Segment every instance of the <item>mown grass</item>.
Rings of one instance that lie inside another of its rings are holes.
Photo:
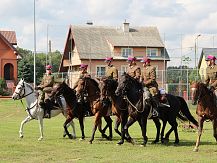
[[[138,145],[142,142],[141,133],[138,124],[134,124],[130,129],[130,132],[135,141],[135,145],[127,143],[121,146],[115,146],[119,139],[118,135],[114,133],[114,137],[113,141],[109,141],[102,139],[98,131],[97,131],[93,144],[89,144],[88,141],[91,135],[93,118],[91,117],[85,119],[85,127],[86,141],[79,141],[80,133],[79,125],[77,120],[75,120],[76,127],[77,139],[73,140],[62,137],[63,131],[62,125],[64,121],[63,116],[58,116],[49,120],[44,120],[44,131],[45,137],[43,141],[38,142],[39,133],[38,122],[35,120],[24,126],[24,138],[20,139],[18,134],[20,123],[26,115],[24,109],[19,101],[5,100],[0,99],[0,162],[11,162],[30,163],[59,162],[57,163],[66,162],[190,162],[188,163],[197,162],[216,162],[217,158],[217,148],[216,143],[213,137],[211,122],[206,122],[201,144],[199,152],[193,152],[192,150],[198,133],[191,130],[183,130],[181,122],[179,129],[180,145],[176,146],[173,145],[174,139],[174,133],[171,134],[169,145],[158,144],[154,145],[150,142],[155,139],[156,130],[154,124],[150,119],[148,122],[148,126],[147,133],[149,140],[146,147],[141,147]],[[193,107],[191,112],[195,112]]]

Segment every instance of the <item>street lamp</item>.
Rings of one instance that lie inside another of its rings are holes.
[[[36,29],[35,16],[35,0],[34,1],[34,87],[36,87]]]
[[[90,46],[89,59],[89,65],[90,75],[91,73],[91,35],[90,38],[89,42]],[[88,20],[86,24],[92,26],[93,24],[93,22],[89,21]],[[91,27],[90,29],[90,35],[91,33]]]
[[[198,34],[195,39],[195,67],[197,74],[197,80],[198,78],[198,70],[197,59],[197,55],[198,49],[197,51],[198,45],[198,39],[201,35],[202,34]]]

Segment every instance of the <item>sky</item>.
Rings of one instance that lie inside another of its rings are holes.
[[[195,67],[195,42],[196,44],[196,59],[200,56],[201,50],[202,48],[217,47],[217,5],[216,0],[108,0],[35,0],[36,44],[37,52],[47,52],[47,40],[51,40],[52,44],[52,51],[58,50],[62,52],[65,45],[67,32],[70,24],[75,25],[85,25],[90,20],[95,26],[111,26],[120,27],[125,20],[130,23],[130,26],[156,26],[167,49],[171,60],[168,65],[170,66],[187,65],[191,67]],[[18,45],[19,47],[30,50],[34,50],[34,0],[1,0],[0,5],[0,30],[13,30],[16,32]],[[191,61],[187,62],[184,61],[180,58],[186,58],[189,57]],[[196,37],[200,34],[200,37]]]

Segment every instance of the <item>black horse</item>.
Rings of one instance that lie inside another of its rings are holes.
[[[119,143],[117,144],[124,144],[125,134],[129,133],[128,132],[128,128],[137,120],[141,128],[143,139],[143,143],[140,145],[146,145],[148,139],[146,135],[146,133],[147,119],[150,111],[150,107],[146,107],[146,103],[144,101],[142,96],[143,92],[142,84],[127,74],[123,74],[125,75],[122,75],[116,91],[116,96],[120,98],[122,98],[123,103],[128,107],[124,108],[118,108],[121,113],[121,139]],[[129,119],[128,121],[128,117],[129,115]],[[129,136],[129,135],[125,135],[127,136]]]
[[[178,144],[179,142],[178,130],[177,129],[178,125],[176,119],[177,118],[181,119],[181,120],[185,121],[189,120],[191,122],[196,126],[198,126],[198,123],[191,114],[189,110],[188,106],[186,102],[183,98],[179,96],[175,96],[171,94],[168,94],[166,95],[170,105],[170,107],[160,107],[158,108],[160,116],[161,117],[154,117],[153,120],[157,129],[157,132],[156,139],[152,142],[155,143],[159,142],[159,134],[160,136],[161,134],[161,141],[162,143],[166,143],[169,141],[169,137],[172,131],[174,131],[175,135],[175,144]],[[164,137],[164,133],[167,121],[171,126],[171,127]],[[163,123],[163,126],[160,134],[160,131],[161,125],[159,119],[161,119]]]
[[[183,120],[187,120],[191,121],[194,125],[198,126],[197,122],[191,114],[189,110],[188,106],[186,102],[183,98],[178,96],[174,96],[170,94],[167,95],[167,96],[171,105],[171,108],[166,108],[168,107],[163,108],[159,108],[160,113],[162,121],[163,121],[163,127],[161,131],[161,142],[163,143],[168,141],[170,133],[175,129],[176,135],[176,141],[174,142],[178,143],[179,141],[178,137],[177,126],[176,117],[177,117]],[[115,130],[119,135],[120,133],[118,127],[121,121],[120,112],[120,108],[122,108],[118,106],[119,101],[122,101],[117,99],[121,97],[114,94],[115,90],[117,86],[117,82],[113,80],[109,79],[106,80],[105,79],[102,85],[101,83],[102,90],[104,90],[103,93],[110,97],[111,97],[114,107],[115,105],[113,113],[115,113],[117,117],[115,128]],[[151,96],[150,92],[144,89],[143,96],[143,100],[146,105],[146,107],[150,107],[151,108],[146,108],[147,111],[149,110],[149,114],[148,118],[152,116]],[[161,124],[158,116],[157,118],[152,118],[154,122],[157,129],[156,139],[152,142],[155,143],[159,142]],[[164,138],[164,132],[166,125],[168,121],[172,126]],[[134,123],[136,121],[135,119],[131,119],[129,123],[127,125]],[[184,116],[184,117],[178,113],[181,111]],[[125,76],[130,78],[127,74]],[[129,134],[127,138],[130,138]]]
[[[57,96],[61,95],[64,96],[65,99],[68,106],[67,113],[67,118],[64,124],[65,133],[66,133],[69,138],[72,138],[72,135],[68,133],[67,127],[68,123],[72,121],[74,118],[78,118],[82,135],[81,139],[83,140],[85,138],[84,129],[84,123],[83,121],[85,116],[86,110],[86,109],[82,104],[77,102],[77,99],[75,90],[71,89],[65,82],[63,82],[59,84],[56,84],[52,93],[51,98]]]

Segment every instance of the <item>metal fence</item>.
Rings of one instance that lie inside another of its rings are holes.
[[[192,82],[197,80],[199,79],[199,75],[195,69],[168,69],[166,70],[158,70],[157,73],[157,80],[159,87],[160,88],[164,88],[167,92],[168,93],[175,95],[181,96],[185,98],[185,100],[191,100],[191,91],[190,86]],[[62,73],[54,73],[54,74],[56,81],[61,81],[66,80],[70,87],[73,87],[74,83],[78,80],[79,74],[78,72],[66,72]],[[100,77],[95,73],[91,73],[91,75],[94,79],[94,77]],[[119,72],[119,76],[120,75],[124,72]]]

